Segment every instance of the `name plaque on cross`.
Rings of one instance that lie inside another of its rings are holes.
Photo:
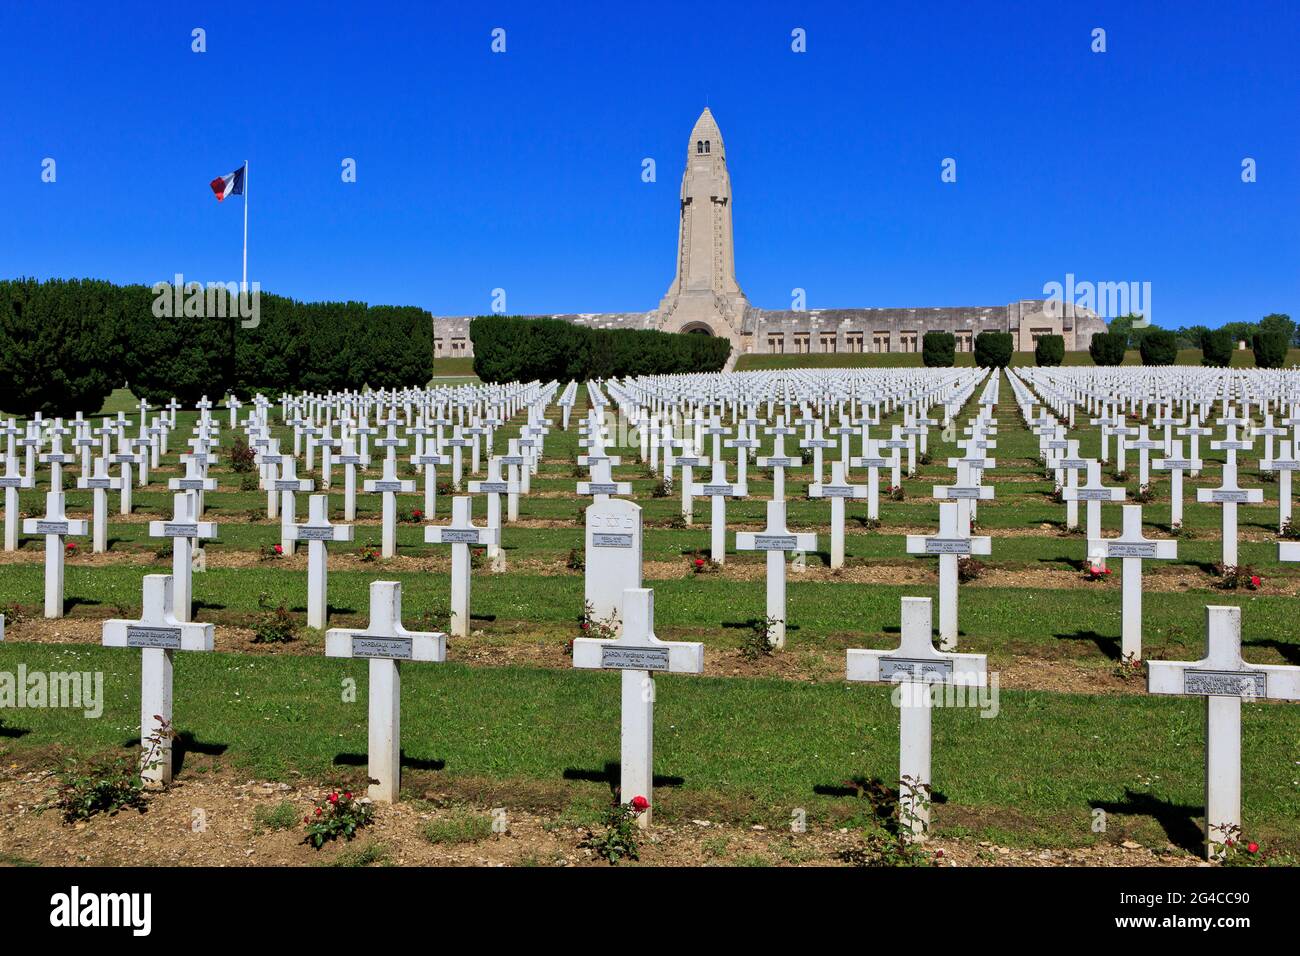
[[[1157,551],[1157,542],[1137,543],[1125,543],[1110,541],[1107,545],[1107,556],[1123,558],[1159,558]]]
[[[299,480],[295,479],[278,479],[273,482],[274,490],[295,492],[299,490],[301,484]]]
[[[594,495],[618,495],[618,487],[617,483],[605,483],[591,482],[587,484],[588,493]]]
[[[176,650],[181,649],[181,629],[177,627],[162,627],[128,626],[126,634],[126,646],[132,648],[158,648]]]
[[[702,486],[703,492],[703,496],[730,496],[734,493],[732,486],[728,484],[706,484]]]
[[[62,535],[69,534],[69,522],[65,521],[53,521],[37,520],[35,528],[35,534],[57,534]]]
[[[791,551],[798,550],[797,536],[793,534],[787,535],[775,535],[755,534],[753,540],[754,550],[765,551]]]
[[[398,493],[403,491],[402,481],[393,481],[375,480],[372,484],[373,492],[388,492]],[[292,486],[296,489],[297,483],[292,481]],[[277,485],[281,484],[277,481]]]
[[[1249,491],[1244,489],[1209,489],[1209,500],[1213,502],[1245,503],[1249,503]]]
[[[316,540],[333,541],[335,529],[333,526],[319,527],[314,527],[310,525],[298,525],[296,531],[296,535],[299,540]]]
[[[613,644],[606,644],[601,647],[601,669],[634,669],[654,671],[669,671],[669,651],[668,647],[641,646],[632,646]]]
[[[85,488],[90,489],[109,489],[113,487],[111,483],[117,479],[89,477],[85,479]],[[0,487],[6,487],[4,480],[0,478]]]
[[[163,522],[163,536],[176,537],[199,537],[199,529],[197,524],[192,523]]]
[[[454,543],[479,544],[479,530],[473,530],[442,528],[440,531],[441,543]]]
[[[821,485],[821,496],[827,498],[850,498],[854,497],[854,488],[857,486],[851,486]]]
[[[477,489],[479,493],[490,494],[505,494],[509,492],[509,486],[508,482],[503,482],[482,481],[477,483]]]
[[[1088,501],[1094,500],[1101,501],[1111,501],[1111,490],[1107,488],[1079,488],[1076,492],[1077,500]]]
[[[946,491],[946,497],[952,499],[979,499],[981,496],[981,487],[975,486],[949,486]]]
[[[1251,699],[1265,699],[1267,695],[1267,675],[1263,673],[1232,671],[1186,670],[1184,674],[1184,693],[1192,695],[1235,697]]]
[[[363,635],[352,635],[351,648],[353,658],[413,660],[413,638]]]
[[[0,488],[21,488],[25,479],[21,476],[0,476]]]
[[[882,657],[880,663],[880,681],[931,681],[948,683],[953,680],[954,670],[952,661]]]
[[[633,547],[633,534],[617,534],[593,532],[592,539],[592,547],[629,549]]]
[[[964,555],[969,553],[971,549],[971,540],[966,538],[942,539],[926,537],[924,541],[925,546],[923,554],[959,554]]]

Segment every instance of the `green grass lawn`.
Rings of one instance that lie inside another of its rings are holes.
[[[934,560],[906,556],[902,530],[933,529],[938,521],[930,486],[952,480],[943,460],[956,449],[935,432],[928,445],[932,460],[904,482],[904,501],[881,501],[881,527],[867,529],[865,502],[849,503],[846,578],[826,575],[829,504],[804,498],[812,462],[787,474],[789,525],[821,536],[809,578],[788,577],[789,661],[815,654],[824,664],[791,678],[742,676],[660,678],[656,724],[659,815],[669,821],[705,816],[779,826],[800,806],[816,819],[847,820],[865,812],[847,781],[893,780],[897,773],[897,716],[886,688],[845,684],[840,678],[845,648],[895,646],[901,596],[934,596]],[[981,719],[975,709],[943,709],[934,716],[939,831],[1025,845],[1074,846],[1092,842],[1091,811],[1100,806],[1134,839],[1195,849],[1203,785],[1203,704],[1147,696],[1139,679],[1125,692],[1093,695],[1003,688],[996,719]],[[454,639],[445,665],[409,665],[404,671],[403,737],[412,792],[462,780],[551,787],[576,808],[594,808],[609,797],[608,766],[618,760],[617,677],[565,669],[457,664]],[[1052,484],[1037,462],[1037,441],[1020,420],[1004,383],[999,418],[995,501],[979,506],[979,531],[994,538],[988,569],[1010,576],[1010,584],[979,582],[961,589],[961,650],[989,654],[991,671],[1029,660],[1072,666],[1113,681],[1120,625],[1119,583],[1064,587],[1017,586],[1014,575],[1049,570],[1072,582],[1086,551],[1085,538],[1060,534],[1066,508],[1049,500]],[[177,727],[193,741],[182,775],[219,767],[262,778],[355,779],[366,747],[364,665],[324,658],[321,637],[305,631],[294,652],[177,654]],[[1242,605],[1246,658],[1257,663],[1300,663],[1293,612],[1300,568],[1276,562],[1277,484],[1265,484],[1266,505],[1241,508],[1242,558],[1266,576],[1266,592],[1216,590],[1219,510],[1192,502],[1195,487],[1217,485],[1222,454],[1202,448],[1206,471],[1186,486],[1185,525],[1196,536],[1181,540],[1176,562],[1147,562],[1148,574],[1187,576],[1190,588],[1148,593],[1144,607],[1147,657],[1192,660],[1203,654],[1205,604]],[[574,635],[582,604],[583,576],[565,566],[580,541],[576,424],[587,410],[582,389],[570,432],[553,431],[520,518],[549,525],[504,529],[509,575],[475,572],[472,624],[488,647],[533,643],[558,648]],[[763,580],[734,577],[762,561],[753,554],[728,555],[734,573],[694,575],[688,558],[708,545],[708,501],[697,500],[693,527],[675,527],[681,496],[654,497],[657,480],[626,450],[615,478],[632,481],[645,523],[644,549],[661,637],[704,641],[707,654],[733,653],[763,609]],[[3,711],[0,752],[38,760],[121,749],[138,734],[138,654],[90,646],[27,642],[18,624],[0,647],[0,668],[103,670],[109,706],[99,721],[61,710]],[[228,413],[216,410],[223,427],[218,491],[207,493],[208,517],[220,525],[220,538],[207,545],[214,566],[194,579],[197,618],[223,627],[248,626],[279,603],[303,617],[305,576],[276,558],[223,567],[221,558],[279,542],[279,525],[265,521],[266,496],[228,469]],[[171,495],[160,482],[178,473],[177,437],[148,489],[135,489],[136,515],[122,518],[110,494],[110,549],[125,558],[102,566],[83,555],[68,561],[66,592],[71,620],[138,614],[142,574],[171,570],[147,532],[146,515],[171,512]],[[398,528],[399,554],[428,564],[358,564],[355,551],[380,542],[377,524],[358,525],[352,546],[335,546],[329,583],[334,624],[361,623],[372,579],[402,580],[405,618],[413,626],[441,625],[448,601],[447,548],[425,545],[421,523]],[[1300,849],[1300,806],[1296,799],[1300,708],[1262,703],[1244,708],[1245,819],[1251,837]],[[39,539],[23,540],[21,561],[0,565],[0,604],[38,615],[42,592]],[[748,499],[728,503],[729,530],[762,526],[772,480],[750,461]],[[1158,475],[1145,516],[1148,534],[1168,534],[1168,480]],[[923,572],[922,584],[854,583],[853,571],[899,568]],[[49,479],[40,469],[40,489],[21,495],[20,509],[38,514]],[[135,400],[120,390],[103,411],[134,414]],[[362,521],[378,517],[378,496],[361,494],[357,503]],[[68,490],[69,513],[87,515],[90,494]],[[1242,456],[1242,483],[1257,484],[1256,454]],[[1080,423],[1084,455],[1097,453],[1098,432]],[[498,454],[519,431],[518,417],[495,435]],[[329,503],[339,519],[342,474],[336,469]],[[345,677],[359,681],[358,703],[341,700]],[[1137,455],[1129,453],[1127,488],[1137,491]],[[446,521],[449,495],[439,493],[437,522]],[[1106,506],[1105,528],[1118,528],[1119,510]],[[399,509],[423,507],[421,495],[409,495]],[[181,413],[186,435],[196,414]]]

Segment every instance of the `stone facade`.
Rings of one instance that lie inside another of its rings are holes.
[[[1006,305],[979,307],[826,309],[802,311],[757,309],[748,302],[735,277],[731,187],[721,132],[707,107],[692,128],[680,193],[680,210],[675,277],[657,309],[641,313],[589,313],[546,316],[593,327],[651,329],[728,337],[733,346],[732,363],[741,353],[802,353],[919,352],[925,331],[953,331],[959,351],[972,351],[974,336],[983,331],[1011,332],[1015,337],[1017,351],[1032,351],[1038,337],[1045,334],[1063,335],[1066,350],[1086,350],[1093,334],[1105,331],[1105,322],[1089,310],[1048,300],[1020,300]],[[435,357],[472,357],[467,317],[435,318]]]

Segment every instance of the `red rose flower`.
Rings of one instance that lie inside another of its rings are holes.
[[[1261,578],[1257,575],[1253,575],[1250,579],[1251,587],[1259,587],[1261,583]]]
[[[329,799],[330,804],[337,804],[339,797],[338,792],[334,792],[330,794]]]
[[[277,554],[283,554],[283,546],[277,543],[274,547],[274,552]]]
[[[703,558],[695,558],[695,567],[703,567],[705,562]]]
[[[1253,854],[1257,853],[1259,848],[1257,842],[1252,842],[1248,844],[1247,849],[1249,853]]]
[[[648,809],[650,805],[648,800],[644,796],[638,795],[633,798],[629,803],[638,814]]]
[[[322,815],[323,811],[324,810],[320,807],[315,808],[315,814],[318,816]]]
[[[345,799],[350,800],[352,799],[352,793],[350,792],[345,792],[344,797]]]

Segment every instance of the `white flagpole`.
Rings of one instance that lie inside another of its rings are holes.
[[[245,173],[243,194],[244,196],[244,221],[243,244],[243,276],[241,286],[241,292],[247,292],[247,243],[248,221],[249,182],[248,167],[248,161],[246,160],[244,168]]]

